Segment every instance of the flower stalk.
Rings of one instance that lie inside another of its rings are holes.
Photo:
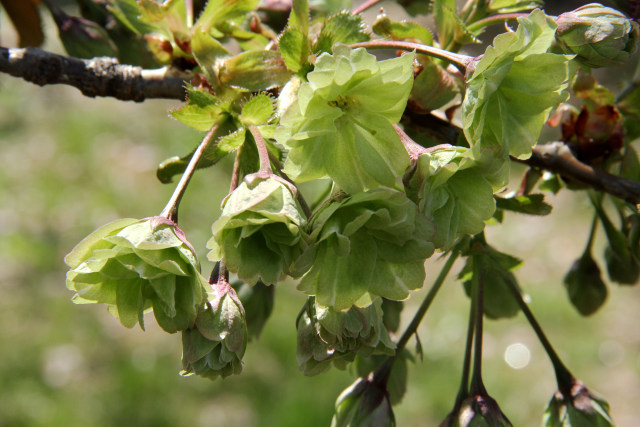
[[[175,223],[177,223],[178,217],[178,210],[179,204],[195,171],[199,161],[210,144],[217,129],[217,125],[214,125],[201,142],[194,152],[189,163],[186,168],[171,197],[159,216],[166,218]]]

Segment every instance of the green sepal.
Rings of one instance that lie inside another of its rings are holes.
[[[351,385],[342,392],[336,400],[334,416],[332,420],[331,427],[351,427],[366,426],[395,427],[396,424],[387,389],[383,381],[370,377],[360,377]]]
[[[542,423],[543,427],[613,427],[614,423],[609,413],[609,404],[603,397],[585,387],[581,381],[573,380],[573,384],[571,388],[571,396],[564,396],[559,390],[555,393],[544,412]]]

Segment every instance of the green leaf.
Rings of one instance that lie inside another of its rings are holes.
[[[629,179],[636,181],[640,181],[640,163],[636,151],[629,143],[625,148],[620,167],[620,176]]]
[[[309,10],[309,0],[292,0],[292,7],[288,23],[288,27],[299,31],[306,37],[308,36],[309,28],[309,21],[310,17]]]
[[[573,306],[584,316],[588,316],[594,313],[603,305],[607,298],[608,292],[606,285],[601,277],[600,269],[591,254],[588,247],[582,257],[575,261],[563,280],[570,300]]]
[[[416,78],[410,96],[413,105],[419,106],[422,110],[429,111],[437,109],[452,101],[460,91],[456,82],[452,76],[441,66],[430,60],[428,60],[422,64],[423,68]]]
[[[314,47],[314,52],[331,52],[332,48],[335,43],[351,44],[370,40],[370,37],[364,23],[360,15],[353,15],[347,11],[342,11],[328,17],[325,21]]]
[[[544,201],[544,195],[540,194],[530,194],[528,195],[516,196],[505,198],[495,196],[496,202],[496,208],[507,210],[524,214],[543,216],[550,214],[553,207]]]
[[[191,50],[196,60],[206,75],[207,79],[214,89],[218,89],[219,85],[216,67],[218,60],[231,55],[229,53],[221,43],[200,28],[197,28],[193,33],[191,40]]]
[[[435,20],[440,47],[447,49],[449,45],[453,40],[457,22],[455,18],[457,15],[456,0],[433,0],[433,15]]]
[[[160,31],[170,40],[177,38],[186,38],[189,30],[187,26],[186,17],[186,9],[184,1],[180,0],[167,0],[161,4],[153,0],[137,0],[140,13],[140,20],[153,26]]]
[[[521,158],[528,157],[552,108],[567,99],[568,94],[564,92],[569,75],[568,62],[564,56],[546,53],[554,39],[556,24],[540,10],[536,10],[525,18],[519,18],[520,25],[515,33],[505,33],[496,37],[492,46],[488,47],[483,57],[477,62],[475,70],[467,82],[467,90],[462,109],[464,133],[476,157],[483,151],[493,151],[496,156],[512,155]]]
[[[191,85],[187,85],[187,102],[177,109],[170,111],[172,116],[181,122],[200,131],[209,131],[215,124],[221,120],[221,115],[225,110],[219,105],[218,100],[213,94],[205,90],[195,88]]]
[[[613,281],[625,285],[635,285],[640,277],[640,263],[630,250],[629,243],[624,233],[617,229],[615,227],[599,203],[594,203],[594,206],[605,231],[608,241],[608,245],[605,251],[605,256],[609,278]]]
[[[193,27],[200,27],[205,32],[209,32],[212,27],[222,22],[244,16],[257,8],[259,0],[208,0],[205,7]]]
[[[459,275],[459,279],[464,281],[464,287],[467,295],[471,296],[473,282],[479,280],[480,273],[484,282],[484,313],[487,317],[495,319],[513,317],[520,311],[519,306],[509,287],[509,282],[518,287],[516,279],[511,271],[521,265],[522,261],[510,255],[497,251],[486,243],[483,234],[479,234],[472,240],[467,263]]]
[[[254,96],[243,106],[242,111],[239,117],[244,126],[260,125],[269,122],[272,117],[275,108],[273,99],[268,94],[258,94]]]
[[[219,78],[221,83],[234,88],[252,91],[262,91],[277,87],[281,87],[291,78],[291,73],[286,66],[282,57],[278,52],[272,51],[247,51],[239,54],[225,61],[222,65],[219,71]]]
[[[537,188],[541,191],[549,191],[553,193],[553,194],[557,194],[560,190],[562,186],[560,179],[557,174],[552,173],[547,171],[545,171],[539,184]]]
[[[384,37],[388,37],[394,40],[406,40],[418,42],[429,46],[433,45],[433,35],[429,29],[414,22],[405,20],[401,21],[397,21],[390,19],[386,13],[382,12],[377,17],[375,22],[372,27],[372,30],[377,34]]]
[[[136,1],[137,0],[112,0],[107,7],[109,10],[116,18],[119,22],[131,31],[137,34],[144,35],[152,33],[155,29],[155,27],[146,23],[139,19],[140,15],[140,10]]]
[[[284,61],[286,65],[292,72],[296,73],[307,66],[309,62],[310,49],[308,45],[308,38],[303,33],[296,29],[292,28],[289,28],[284,31],[279,40],[279,47]]]

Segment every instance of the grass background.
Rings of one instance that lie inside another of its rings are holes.
[[[162,333],[150,320],[147,331],[125,329],[100,306],[74,306],[65,287],[63,256],[84,236],[102,224],[119,217],[140,218],[160,213],[173,188],[155,180],[155,166],[169,156],[184,154],[199,142],[201,135],[166,116],[178,101],[148,101],[141,105],[108,99],[88,99],[69,87],[40,87],[0,74],[0,426],[328,426],[336,396],[355,379],[350,372],[333,371],[318,377],[305,377],[297,368],[295,358],[295,317],[304,300],[290,281],[277,285],[275,310],[260,339],[248,346],[243,374],[220,381],[179,377],[181,344],[179,336]],[[637,403],[640,399],[640,329],[638,323],[640,288],[610,286],[610,297],[602,310],[585,320],[569,305],[561,280],[573,260],[578,257],[587,238],[591,212],[585,195],[564,190],[548,199],[555,209],[551,217],[537,218],[508,214],[500,227],[488,227],[487,238],[496,248],[527,260],[516,276],[531,299],[531,307],[573,373],[609,400],[617,426],[639,426]],[[448,280],[419,330],[425,357],[410,366],[407,396],[395,410],[399,426],[436,426],[451,409],[459,381],[468,302],[459,282]],[[512,320],[486,321],[484,374],[486,387],[516,426],[539,426],[542,411],[556,387],[551,366],[521,314]],[[205,244],[228,186],[229,161],[195,175],[181,207],[181,225],[205,261]],[[505,361],[505,350],[518,342],[528,347],[531,360],[523,369],[512,369]],[[402,317],[405,326],[426,291],[414,293]],[[429,260],[427,285],[436,277],[441,261]],[[3,45],[12,45],[6,22],[1,21]],[[604,237],[599,233],[595,252],[601,256]],[[59,49],[51,36],[45,48]],[[203,260],[203,270],[206,275],[213,266]]]

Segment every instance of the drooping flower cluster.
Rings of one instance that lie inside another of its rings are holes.
[[[110,313],[119,319],[123,325],[130,328],[138,323],[144,328],[143,313],[152,309],[157,322],[166,332],[173,333],[193,326],[199,306],[204,302],[206,281],[200,274],[200,267],[193,248],[175,223],[163,217],[153,217],[143,220],[123,219],[104,225],[85,238],[66,256],[65,261],[71,269],[67,274],[67,287],[76,293],[73,298],[74,303],[99,303],[106,304]]]
[[[207,245],[211,250],[208,255],[209,260],[224,260],[227,268],[249,283],[254,283],[259,279],[268,284],[276,283],[289,273],[293,264],[306,247],[305,237],[302,228],[307,223],[295,198],[287,186],[275,179],[259,180],[252,188],[245,182],[235,189],[224,203],[222,214],[212,227],[213,235]]]
[[[352,307],[346,311],[337,311],[319,304],[313,296],[308,301],[305,309],[297,320],[298,338],[297,358],[300,368],[308,375],[314,375],[327,370],[332,365],[342,369],[358,355],[367,356],[372,353],[385,354],[393,354],[395,346],[391,341],[386,327],[383,322],[382,301],[378,298],[370,305],[364,308]]]

